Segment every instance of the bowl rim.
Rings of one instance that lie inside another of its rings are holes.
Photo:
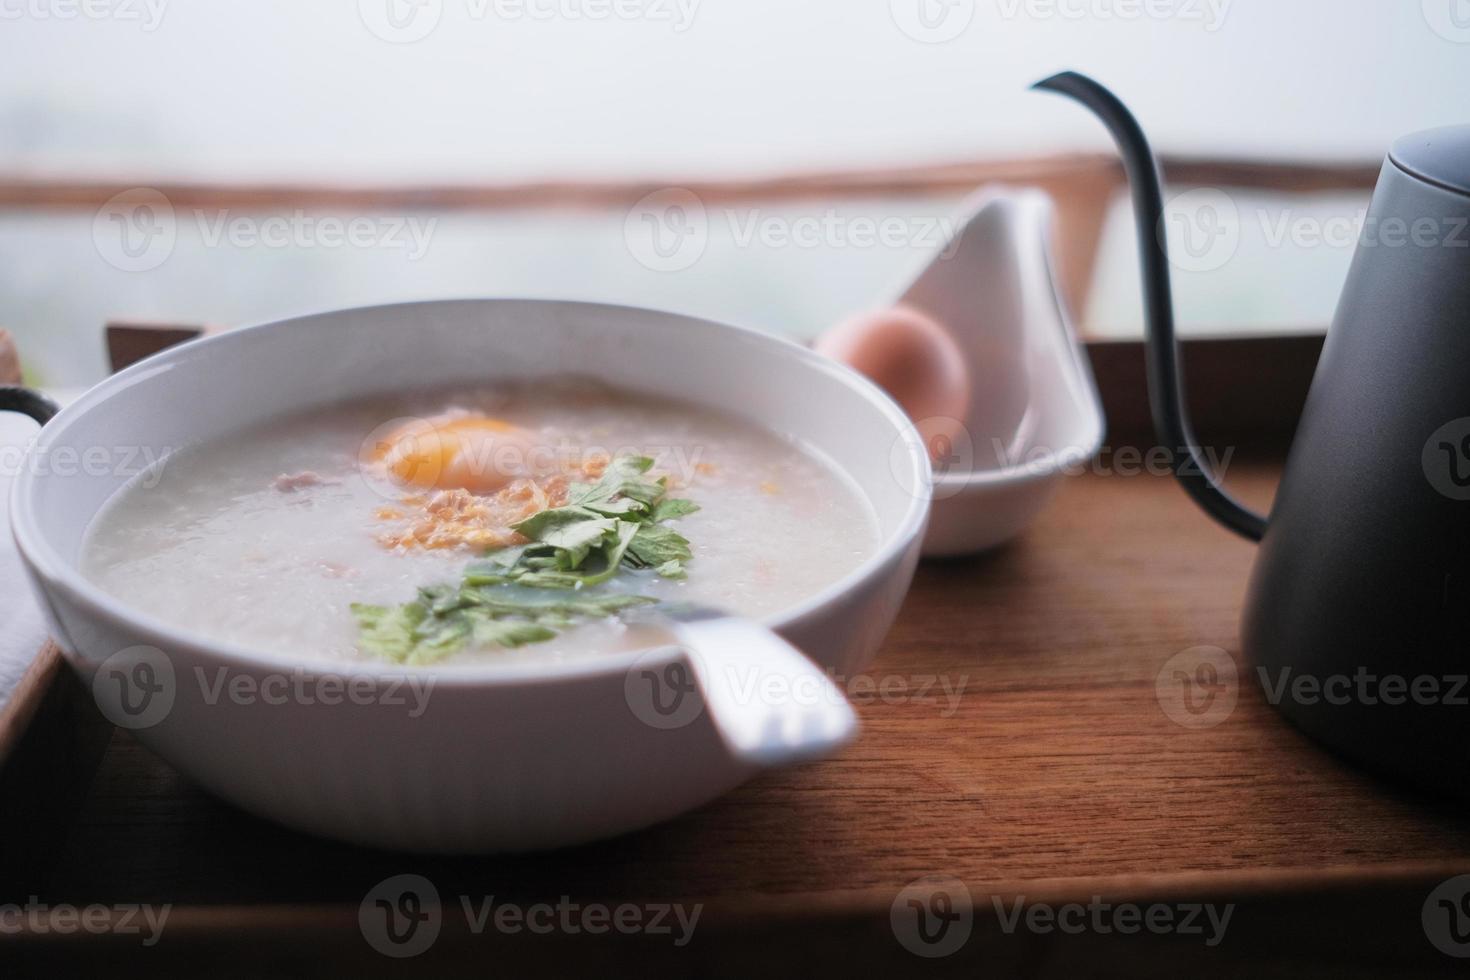
[[[893,399],[861,374],[785,337],[762,330],[675,311],[622,304],[530,297],[489,296],[422,300],[330,308],[248,324],[162,350],[102,380],[68,404],[39,431],[27,454],[43,451],[65,435],[71,421],[99,408],[116,392],[182,360],[197,360],[202,350],[252,342],[255,336],[328,316],[389,312],[404,315],[430,307],[496,305],[561,306],[596,315],[616,313],[672,318],[703,329],[734,331],[775,357],[787,357],[834,378],[878,409],[893,427],[894,440],[905,446],[903,458],[907,458],[909,486],[925,489],[924,493],[908,493],[909,502],[894,531],[884,536],[875,552],[849,573],[779,613],[759,620],[764,627],[781,632],[860,589],[864,584],[898,566],[905,553],[920,544],[929,517],[932,474],[927,453],[913,439],[903,438],[913,425]],[[118,622],[153,645],[220,661],[244,671],[283,669],[321,676],[394,679],[429,676],[435,685],[533,684],[623,673],[657,653],[672,655],[676,647],[653,647],[546,662],[524,659],[456,664],[413,665],[341,660],[324,655],[287,654],[207,637],[135,608],[88,580],[74,563],[65,560],[42,532],[35,510],[39,468],[23,467],[12,487],[8,517],[18,552],[43,594],[55,590],[88,615]]]

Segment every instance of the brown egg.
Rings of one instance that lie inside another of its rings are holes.
[[[883,388],[901,406],[918,427],[933,455],[946,455],[965,435],[965,423],[971,400],[971,379],[966,357],[950,333],[934,319],[914,309],[900,306],[855,316],[821,335],[813,346],[816,351],[851,366]]]

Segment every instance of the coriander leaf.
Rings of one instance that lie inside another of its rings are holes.
[[[418,641],[416,628],[429,614],[427,607],[419,603],[410,603],[399,607],[353,604],[351,608],[360,628],[360,644],[364,650],[391,660],[402,662],[410,656]]]
[[[649,507],[646,503],[629,496],[620,496],[610,500],[588,500],[577,505],[608,517],[632,517],[647,518]]]
[[[553,639],[557,634],[555,630],[543,624],[521,620],[499,620],[479,611],[474,611],[468,617],[472,639],[478,645],[493,645],[513,648]]]
[[[636,500],[647,508],[651,508],[666,492],[666,479],[660,478],[656,483],[625,483],[620,489],[620,494],[624,497]]]
[[[433,627],[432,632],[426,635],[422,635],[410,659],[411,663],[424,663],[439,659],[461,649],[470,637],[471,625],[466,616],[459,615],[444,617],[437,617],[425,624]]]
[[[605,566],[601,571],[587,577],[584,584],[588,586],[600,584],[610,579],[616,574],[624,560],[626,554],[640,529],[640,525],[624,521],[617,521],[615,531],[616,537],[612,544],[606,549]]]
[[[647,597],[623,593],[606,593],[598,595],[578,595],[574,597],[541,598],[513,588],[493,587],[467,588],[462,592],[467,603],[495,617],[512,616],[534,619],[549,615],[606,616],[627,607],[646,604],[656,601]]]
[[[567,505],[538,513],[512,527],[533,541],[519,550],[502,549],[485,560],[502,567],[484,564],[473,565],[466,579],[474,584],[496,584],[507,580],[533,588],[571,590],[601,584],[614,576],[622,563],[637,569],[692,559],[687,540],[677,533],[657,526],[660,521],[685,516],[699,509],[692,501],[666,498],[667,479],[649,480],[646,475],[654,463],[650,457],[624,456],[611,461],[596,484],[572,484]]]
[[[419,602],[427,606],[434,615],[442,615],[459,608],[462,603],[457,587],[450,585],[438,585],[419,589]]]
[[[573,571],[543,570],[528,571],[513,578],[513,583],[530,588],[545,589],[572,590],[582,587],[585,577]]]
[[[599,550],[592,551],[579,568],[564,567],[569,563],[561,560],[552,565],[539,564],[534,558],[525,562],[524,568],[511,571],[510,578],[516,584],[539,589],[582,589],[602,584],[616,575],[627,551],[641,525],[624,521],[612,521],[614,528]]]
[[[649,524],[640,526],[628,549],[626,559],[637,567],[656,567],[675,560],[682,562],[691,560],[693,556],[687,539],[669,526]]]
[[[507,580],[506,575],[521,559],[527,549],[525,545],[501,548],[489,553],[483,558],[468,565],[464,577],[465,583],[474,585],[485,584],[498,584]]]
[[[591,549],[601,544],[605,536],[614,530],[616,521],[580,507],[564,507],[543,511],[512,526],[514,530],[538,543],[557,549],[558,566],[575,569],[582,564]]]
[[[660,523],[689,515],[700,510],[698,505],[689,500],[673,498],[664,498],[655,505],[650,519],[655,523]]]
[[[654,598],[629,594],[612,593],[601,596],[581,598],[567,604],[568,611],[581,615],[592,617],[600,616],[607,617],[628,608],[658,603]]]
[[[573,484],[569,492],[569,505],[616,515],[648,511],[665,492],[665,480],[647,480],[645,475],[655,462],[651,457],[621,456],[610,461],[596,484]]]
[[[527,618],[534,618],[543,612],[555,611],[563,606],[560,599],[547,600],[529,598],[525,591],[498,586],[476,588],[467,587],[461,592],[468,604],[492,616],[519,616]]]
[[[549,640],[581,619],[611,617],[628,608],[657,602],[652,598],[624,593],[588,594],[588,590],[614,578],[622,567],[651,568],[666,578],[685,578],[684,563],[692,558],[688,540],[662,523],[699,510],[691,501],[666,498],[667,480],[646,478],[654,462],[648,457],[629,457],[613,459],[595,484],[573,484],[565,506],[540,512],[512,527],[529,540],[528,544],[498,549],[467,565],[459,584],[422,587],[415,601],[396,607],[354,605],[362,650],[402,663],[428,663],[445,657],[467,645],[512,647]]]
[[[465,585],[495,585],[508,584],[513,581],[513,577],[503,574],[485,571],[485,566],[475,563],[467,568],[464,578]]]

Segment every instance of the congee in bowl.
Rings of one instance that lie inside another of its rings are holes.
[[[118,490],[92,521],[82,548],[82,572],[96,585],[135,608],[209,640],[296,656],[417,665],[533,658],[555,660],[636,648],[639,634],[623,621],[634,609],[686,600],[757,618],[772,616],[849,575],[877,551],[880,531],[870,503],[843,472],[814,449],[713,408],[662,399],[575,378],[367,398],[288,414],[170,454]]]
[[[200,786],[248,811],[312,833],[379,847],[434,853],[489,853],[567,846],[645,827],[705,803],[767,767],[815,759],[844,745],[852,730],[807,727],[804,698],[746,694],[750,671],[700,673],[685,641],[635,643],[650,602],[722,606],[750,618],[723,622],[750,643],[754,671],[774,638],[806,656],[788,691],[830,690],[871,663],[911,583],[929,506],[928,454],[900,409],[867,380],[805,348],[756,331],[649,309],[553,301],[462,300],[333,311],[235,330],[168,350],[110,377],[44,423],[32,451],[40,458],[118,446],[164,462],[150,470],[25,468],[13,485],[11,526],[63,656],[118,724]],[[734,748],[726,733],[763,717],[794,736],[757,755]]]

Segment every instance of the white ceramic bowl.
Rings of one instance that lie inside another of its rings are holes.
[[[618,834],[675,816],[724,793],[759,770],[759,764],[730,750],[705,712],[674,728],[650,724],[631,707],[627,686],[636,671],[662,670],[684,656],[675,649],[547,665],[491,663],[430,668],[312,662],[210,641],[130,608],[88,582],[77,569],[87,523],[127,477],[56,467],[28,467],[13,489],[12,520],[16,541],[70,664],[91,684],[104,711],[198,784],[249,811],[309,832],[392,849],[439,852],[513,851],[560,846]],[[374,393],[570,373],[730,411],[824,453],[862,489],[878,518],[882,546],[857,571],[765,623],[840,679],[866,667],[891,624],[913,575],[928,512],[928,463],[896,404],[858,375],[793,344],[764,334],[668,313],[567,302],[487,300],[422,303],[326,313],[243,329],[167,351],[104,381],[43,427],[33,453],[144,446],[154,452],[216,439],[266,417]],[[834,747],[815,734],[769,764],[809,757]],[[430,683],[421,706],[410,685]]]

